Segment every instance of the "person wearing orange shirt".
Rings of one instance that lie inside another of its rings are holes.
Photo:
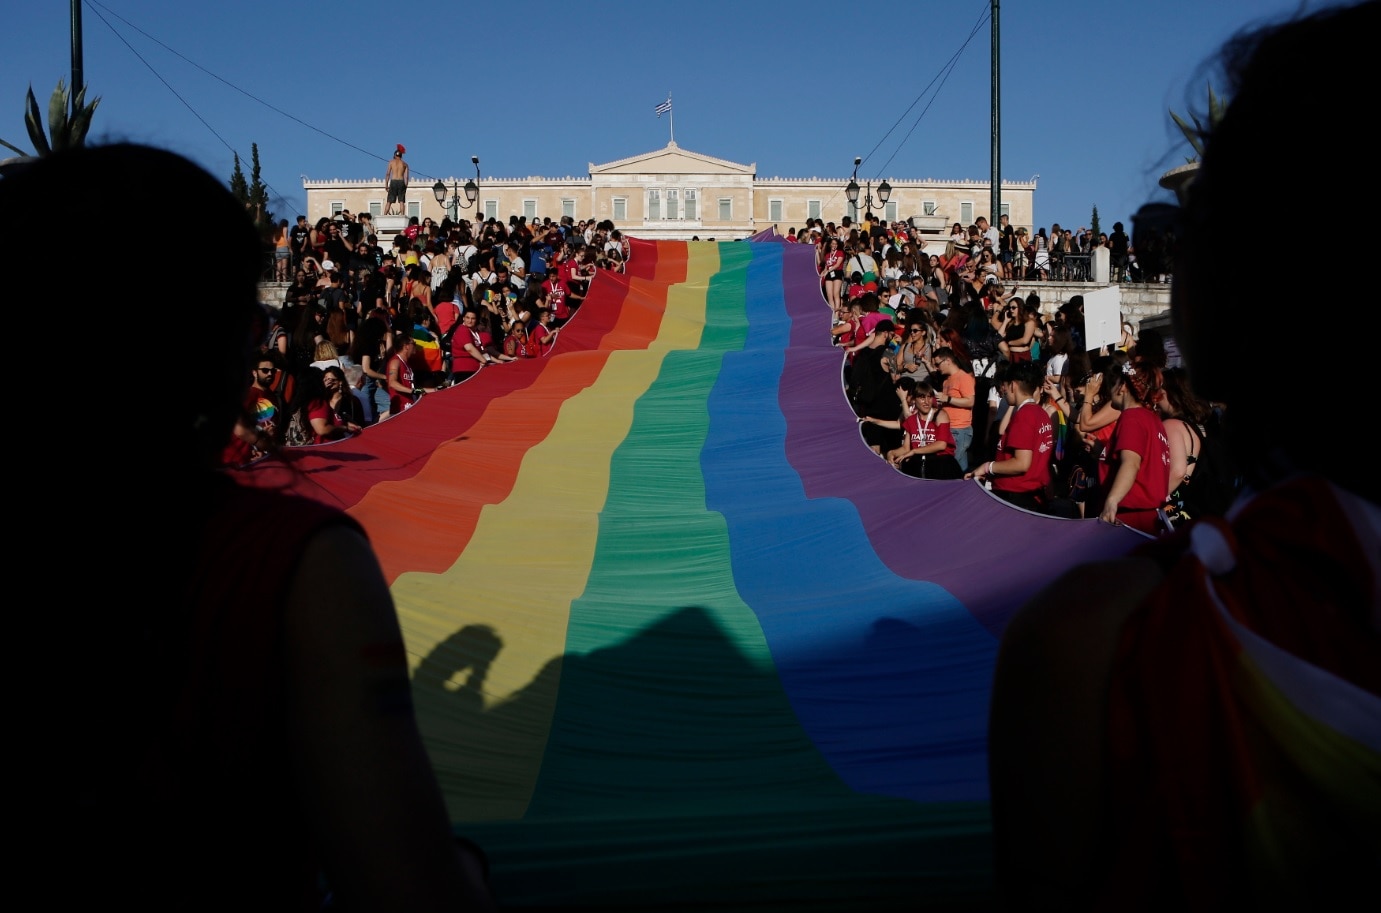
[[[949,347],[941,347],[934,352],[934,363],[944,379],[938,399],[939,405],[944,407],[950,418],[950,429],[955,441],[956,449],[955,456],[961,468],[967,471],[969,467],[969,450],[973,441],[973,411],[976,393],[976,378],[959,360],[953,349]]]

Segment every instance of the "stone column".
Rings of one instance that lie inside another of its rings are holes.
[[[1110,250],[1106,247],[1097,247],[1092,250],[1090,266],[1092,281],[1104,285],[1110,284]]]

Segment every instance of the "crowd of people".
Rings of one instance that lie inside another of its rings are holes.
[[[1045,257],[1106,243],[1123,265],[1135,254],[1119,222],[1106,242],[1087,232],[1052,229],[1051,238],[1065,238],[1047,249],[1044,228],[1031,241],[1003,215],[996,226],[981,217],[966,228],[956,223],[940,251],[906,223],[887,223],[867,214],[860,223],[813,220],[786,240],[815,245],[823,297],[834,310],[833,339],[845,351],[845,386],[870,448],[906,474],[929,479],[976,478],[1016,506],[1064,517],[1099,517],[1153,533],[1167,532],[1199,511],[1221,509],[1234,492],[1216,481],[1210,505],[1190,485],[1206,444],[1216,436],[1222,408],[1203,403],[1166,363],[1163,344],[1154,332],[1137,339],[1128,323],[1117,346],[1089,353],[1083,343],[1082,299],[1076,296],[1046,318],[1037,294],[1017,295],[1014,276],[1042,276]],[[613,223],[512,219],[473,223],[414,219],[386,248],[379,245],[369,215],[346,211],[314,225],[280,223],[274,264],[293,276],[245,397],[246,414],[224,456],[228,465],[247,463],[274,449],[336,440],[407,409],[417,398],[491,366],[545,355],[583,299],[596,269],[622,271],[630,248]]]
[[[1281,112],[1306,109],[1316,124],[1343,124],[1356,104],[1343,93],[1321,93],[1298,78],[1300,71],[1325,66],[1337,84],[1357,84],[1372,72],[1366,53],[1381,25],[1381,4],[1370,0],[1246,30],[1227,43],[1216,84],[1230,101],[1202,138],[1203,155],[1184,204],[1138,213],[1137,235],[1153,213],[1178,237],[1172,296],[1176,343],[1189,375],[1162,372],[1144,331],[1125,365],[1098,365],[1074,387],[1085,401],[1075,415],[1116,460],[1100,515],[1140,526],[1137,503],[1152,505],[1185,463],[1195,467],[1189,493],[1210,483],[1213,441],[1225,442],[1247,485],[1227,511],[1201,513],[1193,523],[1115,560],[1082,563],[1035,594],[1005,627],[993,683],[988,742],[997,875],[1006,907],[1015,910],[1288,910],[1346,908],[1370,890],[1381,841],[1381,492],[1368,462],[1330,447],[1330,431],[1359,424],[1353,398],[1322,394],[1308,381],[1281,380],[1235,354],[1271,350],[1298,312],[1295,302],[1278,295],[1259,303],[1224,259],[1223,231],[1275,218],[1279,205],[1260,190],[1305,161],[1327,161],[1330,175],[1345,183],[1375,170],[1376,151],[1340,127],[1294,136],[1279,129]],[[1366,389],[1372,372],[1366,356],[1346,351],[1330,362],[1330,390]],[[1229,404],[1221,432],[1204,439],[1200,432],[1201,398]],[[1320,212],[1331,203],[1328,185],[1300,185],[1300,205]],[[1144,473],[1169,450],[1171,479],[1148,491]],[[1305,415],[1320,435],[1295,432],[1293,418]]]
[[[963,276],[940,308],[927,281],[906,309],[880,286],[836,301],[855,405],[877,452],[901,466],[948,455],[965,475],[994,482],[1027,479],[1048,441],[1058,463],[1060,417],[1083,431],[1063,439],[1111,454],[1098,516],[1141,527],[1146,507],[1162,498],[1180,461],[1204,471],[1203,398],[1232,404],[1222,435],[1248,484],[1225,517],[1210,515],[1121,559],[1082,564],[1038,594],[1006,624],[993,681],[988,747],[997,884],[1006,909],[1336,909],[1369,897],[1381,830],[1381,597],[1381,489],[1366,459],[1340,455],[1314,435],[1287,433],[1298,414],[1325,430],[1356,424],[1355,397],[1321,396],[1315,384],[1283,382],[1222,354],[1270,350],[1297,305],[1285,297],[1243,320],[1241,276],[1222,265],[1223,226],[1269,224],[1279,201],[1260,189],[1307,157],[1322,157],[1345,180],[1371,173],[1375,151],[1346,128],[1357,108],[1349,93],[1321,92],[1298,74],[1325,67],[1344,86],[1370,77],[1370,41],[1381,29],[1381,3],[1369,0],[1249,33],[1227,47],[1229,106],[1211,134],[1181,221],[1173,307],[1187,377],[1166,371],[1149,332],[1083,366],[1080,315],[1072,299],[1027,339],[1025,313],[1001,284]],[[259,240],[240,203],[208,172],[168,151],[120,144],[70,149],[5,167],[0,185],[6,245],[66,234],[90,212],[90,187],[171,187],[205,225],[197,240],[214,255],[215,278],[179,316],[199,347],[197,382],[150,385],[159,421],[156,445],[103,447],[101,485],[52,485],[21,536],[18,564],[60,597],[16,613],[21,678],[34,686],[15,707],[28,750],[16,753],[17,777],[43,801],[20,804],[16,878],[21,891],[82,907],[130,903],[152,910],[494,910],[483,853],[456,836],[411,709],[408,664],[388,585],[359,523],[331,506],[248,485],[221,471],[225,441],[244,409],[245,374],[283,373],[257,298]],[[82,250],[65,279],[92,288],[146,255],[146,232],[126,231]],[[73,572],[71,550],[51,548],[93,515],[113,524],[86,572]],[[133,428],[123,397],[83,397],[83,416],[96,428]],[[336,315],[294,302],[321,332],[287,331],[309,368]],[[1365,392],[1372,370],[1354,352],[1332,362],[1331,388]],[[12,300],[36,301],[52,278],[43,270],[5,271]],[[29,419],[40,440],[70,440],[70,418],[40,409]],[[148,345],[142,321],[109,321],[106,337],[119,350]],[[488,307],[464,281],[464,317],[510,321],[509,304]],[[1307,110],[1323,130],[1280,131],[1281,111]],[[594,240],[565,232],[560,257],[584,261]],[[1001,418],[981,417],[985,378],[1008,405]],[[1302,184],[1308,206],[1327,205],[1330,187]],[[354,287],[322,262],[329,289]],[[844,260],[873,258],[848,237]],[[421,252],[409,248],[400,267],[421,265]]]
[[[245,412],[223,457],[226,465],[242,465],[281,447],[320,443],[346,436],[404,411],[420,396],[468,378],[484,368],[546,355],[559,337],[561,326],[580,308],[597,269],[622,272],[631,248],[621,232],[608,222],[545,219],[531,224],[523,217],[479,222],[415,219],[385,247],[380,245],[367,212],[355,216],[347,210],[311,225],[300,215],[295,229],[281,221],[275,246],[275,270],[293,277],[267,336],[244,401]]]
[[[1075,295],[1046,317],[1037,294],[1019,295],[997,255],[1001,232],[981,218],[964,233],[978,256],[953,252],[954,242],[946,242],[946,254],[930,256],[905,223],[889,225],[866,217],[861,225],[823,223],[791,235],[799,243],[815,243],[824,297],[834,309],[832,337],[845,353],[844,384],[869,447],[908,475],[930,479],[976,478],[1005,501],[1029,510],[1069,518],[1094,517],[1162,535],[1194,515],[1224,511],[1241,483],[1219,438],[1224,407],[1197,398],[1179,368],[1168,368],[1164,340],[1151,329],[1139,335],[1125,322],[1117,346],[1086,347],[1082,296]]]
[[[874,272],[878,277],[895,281],[906,274],[927,283],[936,272],[941,286],[949,290],[968,266],[998,281],[1091,279],[1088,257],[1098,248],[1107,248],[1114,281],[1165,282],[1169,276],[1169,263],[1173,255],[1173,239],[1144,235],[1140,258],[1122,222],[1115,222],[1111,235],[1081,227],[1077,230],[1062,229],[1058,223],[1029,232],[1026,227],[1013,227],[1007,214],[1000,215],[997,226],[980,216],[966,228],[956,221],[944,237],[925,236],[908,223],[875,220],[869,212],[863,221],[870,246],[871,270],[866,259],[855,262],[849,270],[849,237],[857,227],[847,215],[840,224],[811,218],[805,230],[790,229],[786,239],[789,243],[812,243],[822,247],[820,265],[830,303],[835,305],[852,271]]]

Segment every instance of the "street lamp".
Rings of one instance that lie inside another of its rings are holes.
[[[860,194],[860,187],[856,180],[858,167],[861,163],[861,157],[856,157],[854,163],[854,170],[850,181],[845,190],[846,198],[856,209]],[[877,201],[880,206],[885,207],[890,197],[892,189],[891,185],[884,180],[879,186]],[[874,200],[872,194],[870,181],[867,181],[864,193],[864,205],[867,218],[871,219]]]
[[[432,187],[434,197],[439,204],[450,211],[450,218],[457,221],[459,210],[463,208],[467,209],[476,204],[479,196],[478,178],[480,177],[478,156],[472,156],[471,160],[476,169],[476,178],[465,183],[463,190],[466,203],[462,203],[460,195],[461,188],[453,181],[451,188],[452,195],[448,200],[446,184],[438,180]]]

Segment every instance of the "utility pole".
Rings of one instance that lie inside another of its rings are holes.
[[[76,98],[80,93],[84,85],[82,38],[81,0],[70,0],[71,38],[71,83],[70,90],[72,98]]]
[[[1001,204],[1001,187],[1000,168],[1001,146],[1000,119],[1000,49],[999,0],[991,0],[991,153],[990,226],[996,226],[1000,224]]]

